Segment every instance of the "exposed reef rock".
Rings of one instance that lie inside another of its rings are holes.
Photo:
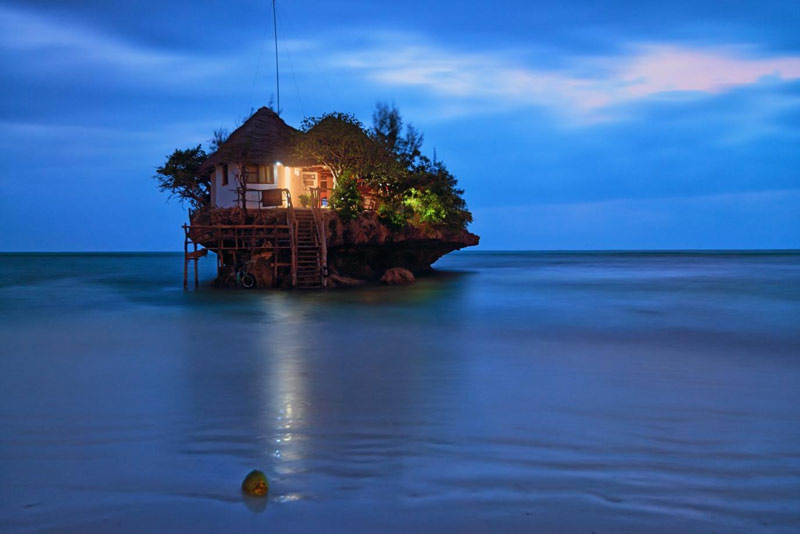
[[[394,267],[386,271],[380,280],[383,284],[390,285],[405,285],[413,283],[415,280],[413,273],[401,267]]]
[[[469,246],[477,245],[480,237],[463,229],[453,230],[434,229],[408,226],[402,229],[392,229],[383,224],[374,213],[365,213],[353,221],[343,222],[334,212],[326,211],[324,215],[327,236],[329,269],[333,272],[357,279],[377,281],[387,270],[397,267],[405,269],[416,275],[430,271],[432,264],[447,253]]]

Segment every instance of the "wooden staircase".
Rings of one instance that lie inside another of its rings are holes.
[[[322,251],[316,219],[312,209],[295,208],[294,213],[296,224],[296,288],[317,289],[324,287],[324,274]]]

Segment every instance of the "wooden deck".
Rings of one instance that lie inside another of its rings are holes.
[[[326,237],[322,222],[322,215],[317,208],[305,208],[295,209],[290,206],[286,211],[286,224],[212,225],[184,225],[185,240],[184,245],[184,288],[188,288],[189,263],[194,261],[194,275],[195,287],[199,286],[198,271],[198,261],[210,251],[217,254],[217,270],[218,276],[225,262],[234,268],[243,269],[246,263],[260,256],[270,262],[273,272],[273,280],[277,280],[281,272],[288,269],[292,287],[315,289],[327,287],[327,254]]]

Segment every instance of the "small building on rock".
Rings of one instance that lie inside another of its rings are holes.
[[[274,111],[263,106],[233,132],[204,163],[200,170],[201,174],[209,173],[211,177],[211,206],[217,208],[238,207],[244,201],[248,210],[275,207],[285,207],[288,202],[286,191],[290,196],[295,207],[308,206],[327,207],[330,192],[333,188],[333,175],[327,167],[311,162],[298,161],[292,154],[291,142],[300,132],[286,123]]]

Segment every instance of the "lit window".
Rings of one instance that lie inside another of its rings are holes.
[[[270,184],[275,184],[275,170],[273,166],[265,166],[261,165],[263,166],[259,166],[259,183]]]
[[[316,187],[317,179],[317,173],[313,172],[305,172],[302,174],[303,188],[304,190],[308,190],[311,188]]]

